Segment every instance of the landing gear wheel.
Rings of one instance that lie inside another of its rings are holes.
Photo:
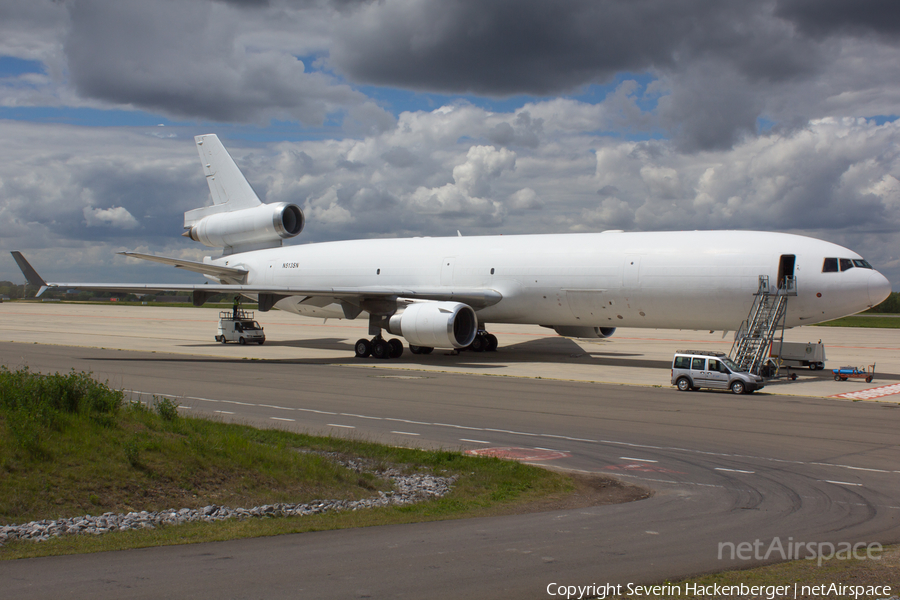
[[[246,341],[244,337],[240,337],[239,340],[239,344],[242,345],[246,345]]]
[[[363,339],[359,339],[355,345],[355,356],[358,358],[364,358],[369,357],[372,353],[372,345],[369,340]]]
[[[388,341],[389,349],[389,358],[399,358],[403,353],[404,348],[402,343],[398,338],[393,338]]]
[[[676,385],[679,391],[685,392],[692,389],[690,383],[688,379],[684,377],[677,379]]]
[[[435,349],[432,347],[420,347],[420,353],[424,355],[428,355],[432,353]]]
[[[410,352],[417,355],[422,353],[422,347],[410,344],[409,347]]]
[[[471,343],[467,349],[477,352],[481,352],[485,351],[486,347],[486,343],[485,336],[481,335],[476,335],[476,336]]]
[[[372,357],[379,359],[385,359],[389,358],[390,354],[390,347],[387,341],[380,338],[373,341],[372,346]]]
[[[745,387],[742,381],[734,381],[730,387],[731,391],[735,394],[741,394],[745,393]]]
[[[485,350],[489,352],[493,352],[497,351],[498,345],[498,339],[492,334],[487,334],[485,337],[487,344]]]

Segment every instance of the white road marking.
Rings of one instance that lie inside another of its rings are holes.
[[[235,414],[234,412],[230,411],[215,410],[214,412],[222,414],[227,414],[231,415]]]
[[[391,431],[391,433],[395,434],[413,436],[419,436],[422,434],[417,433],[398,431]]]
[[[565,451],[554,449],[538,447],[535,447],[534,449],[547,451],[552,452],[568,452],[566,451]]]
[[[838,481],[828,480],[823,480],[823,481],[834,484],[840,485],[844,485],[858,487],[862,487],[862,484],[856,483]]]
[[[480,427],[434,422],[433,423],[385,417],[378,417],[347,413],[340,413],[304,408],[294,408],[263,404],[254,404],[187,396],[179,396],[135,390],[123,390],[129,393],[185,400],[194,400],[208,402],[221,402],[326,415],[343,416],[375,420],[381,420],[428,426],[451,428],[470,431],[476,431],[552,439],[606,445],[619,446],[628,448],[677,452],[706,456],[745,459],[804,466],[819,466],[852,470],[859,470],[880,473],[900,474],[900,470],[887,470],[861,467],[850,465],[803,461],[698,450],[696,449],[633,443],[614,440],[581,438],[561,435]],[[621,457],[626,460],[653,462],[648,459],[640,459]],[[347,428],[356,428],[351,426],[329,424],[328,426],[335,426]],[[235,414],[225,411],[214,411],[226,414]]]
[[[270,417],[271,420],[285,421],[290,422],[295,422],[295,419],[285,418],[274,417]]]
[[[659,462],[657,460],[645,459],[629,457],[622,456],[618,458],[624,460],[636,461],[641,462],[655,463]]]
[[[460,441],[475,443],[484,444],[489,444],[492,443],[488,441],[476,440],[472,439],[460,438]]]
[[[756,472],[752,471],[735,469],[723,468],[714,468],[714,470],[719,471],[731,472],[749,474],[753,474]]]
[[[330,423],[326,426],[333,427],[344,428],[351,429],[355,429],[355,426],[344,425],[340,424],[332,424]]]

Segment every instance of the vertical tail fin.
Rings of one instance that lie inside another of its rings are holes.
[[[223,145],[215,134],[209,134],[194,137],[212,198],[215,205],[227,205],[227,212],[235,210],[254,207],[261,204],[260,200]]]
[[[30,285],[41,288],[37,294],[38,297],[44,292],[47,287],[47,283],[35,270],[19,251],[12,251],[11,254]]]
[[[228,152],[215,134],[195,136],[195,140],[214,205],[195,209],[185,212],[184,227],[188,229],[206,216],[257,207],[262,204],[258,197]]]

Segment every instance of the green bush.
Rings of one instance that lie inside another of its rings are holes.
[[[178,410],[179,403],[176,402],[168,398],[161,398],[163,399],[156,398],[155,409],[158,415],[165,421],[173,421],[178,418]]]

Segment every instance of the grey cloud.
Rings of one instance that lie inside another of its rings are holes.
[[[344,108],[356,109],[368,104],[364,96],[325,74],[307,71],[303,63],[288,52],[272,46],[258,46],[249,38],[255,30],[225,8],[202,2],[185,3],[168,0],[124,0],[113,4],[91,0],[82,0],[69,5],[71,25],[65,45],[72,84],[82,95],[116,104],[131,105],[177,117],[197,118],[228,122],[265,122],[273,118],[297,120],[309,125],[320,125],[328,114]],[[373,122],[387,118],[383,111],[370,109],[354,115],[367,127]],[[264,21],[266,15],[255,15]]]
[[[842,0],[779,0],[776,11],[777,15],[794,23],[800,32],[818,38],[839,34],[860,35],[875,33],[895,43],[898,41],[896,37],[900,30],[900,6],[895,0],[856,0],[849,2]]]

